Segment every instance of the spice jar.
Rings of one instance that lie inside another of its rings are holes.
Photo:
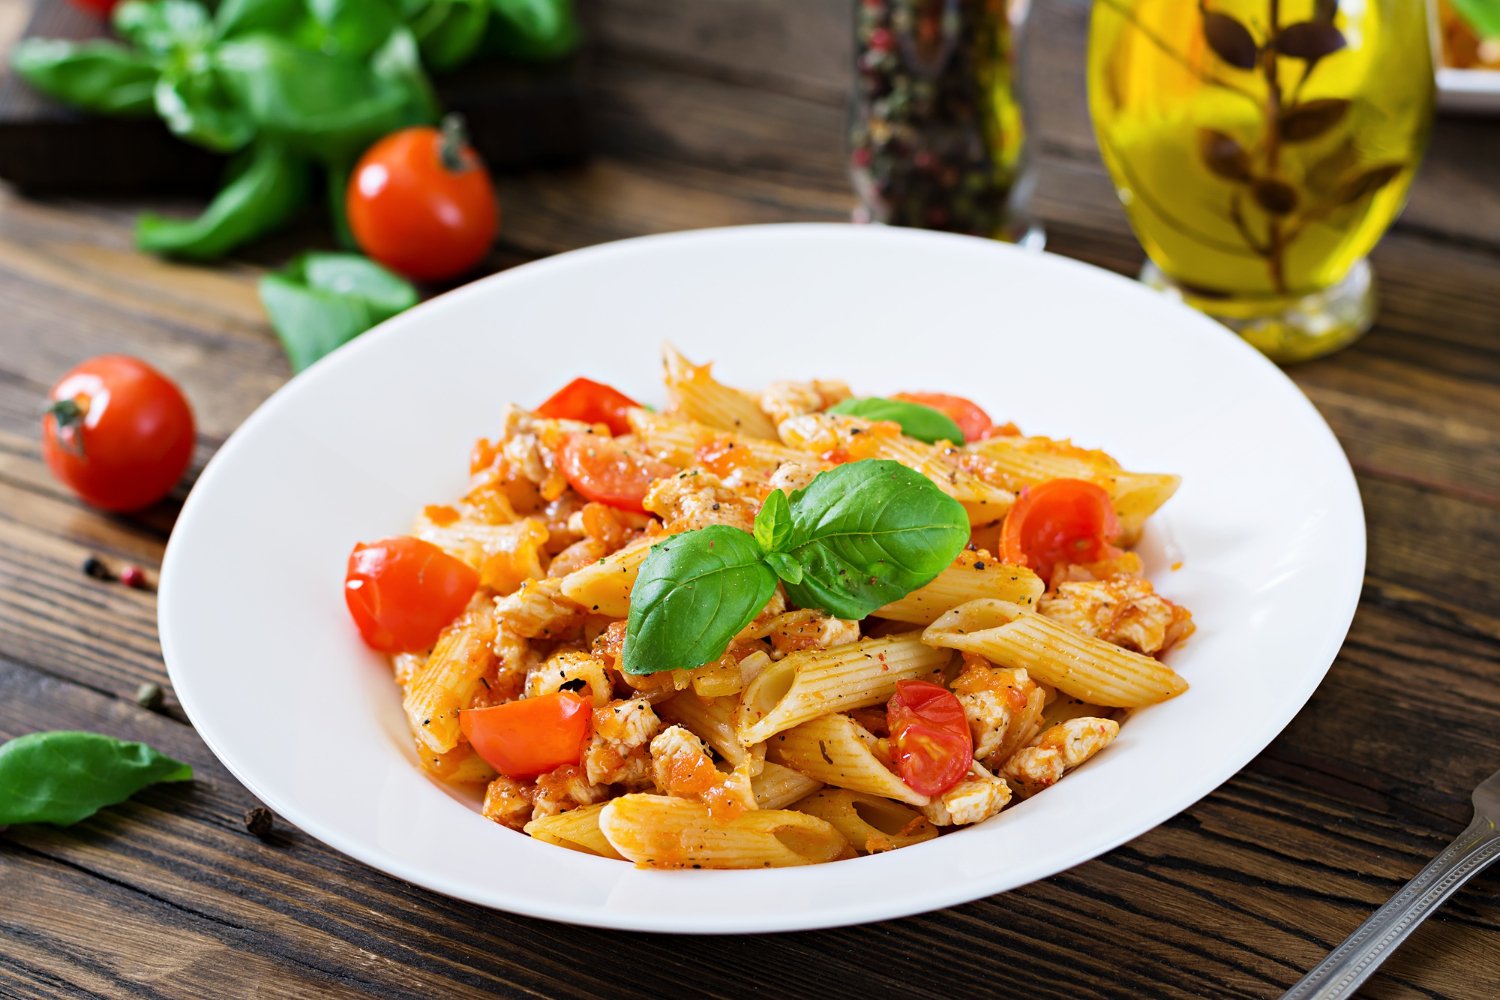
[[[1019,23],[1025,5],[1019,6],[1014,20],[1003,0],[859,0],[855,17],[855,79],[850,128],[852,181],[861,202],[855,220],[943,230],[996,238],[1017,239],[1028,227],[1021,214],[1024,138],[1021,107],[1016,90],[1014,25]]]

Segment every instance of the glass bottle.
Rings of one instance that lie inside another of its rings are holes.
[[[856,73],[850,121],[851,179],[861,202],[855,220],[944,230],[995,238],[1017,239],[1029,230],[1021,210],[1027,193],[1024,127],[1016,85],[1016,28],[1024,18],[1024,2],[1009,10],[1004,0],[857,0],[855,20]]]
[[[1434,89],[1426,3],[1413,0],[1222,0],[1192,5],[1179,0],[1096,0],[1092,13],[1088,76],[1090,106],[1101,151],[1136,234],[1150,258],[1142,279],[1171,292],[1230,326],[1276,361],[1290,362],[1326,354],[1355,340],[1373,322],[1374,290],[1367,254],[1402,209],[1430,129]]]

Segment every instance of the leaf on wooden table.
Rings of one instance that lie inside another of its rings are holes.
[[[1235,138],[1223,132],[1208,128],[1199,128],[1199,154],[1205,164],[1212,173],[1227,180],[1238,182],[1247,182],[1251,180],[1252,174],[1249,154]]]
[[[1282,140],[1291,143],[1308,141],[1320,137],[1336,126],[1348,113],[1351,104],[1348,100],[1336,98],[1322,98],[1299,103],[1282,112],[1279,122],[1279,133]]]
[[[1248,29],[1234,17],[1220,12],[1204,10],[1202,15],[1204,36],[1207,43],[1219,58],[1230,65],[1240,69],[1251,69],[1257,64],[1258,46]]]

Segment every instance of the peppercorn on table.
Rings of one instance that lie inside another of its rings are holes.
[[[1467,824],[1469,788],[1500,764],[1500,193],[1500,122],[1442,118],[1407,211],[1373,256],[1384,304],[1375,330],[1350,350],[1291,372],[1338,434],[1357,472],[1368,516],[1369,556],[1363,599],[1347,643],[1318,693],[1282,735],[1236,778],[1183,814],[1095,861],[1006,895],[935,913],[859,927],[767,937],[670,937],[575,928],[480,909],[421,890],[356,863],[271,815],[219,765],[178,708],[159,655],[152,586],[187,484],[142,514],[110,517],[82,507],[42,464],[37,413],[52,381],[87,356],[118,351],[147,358],[187,391],[199,422],[189,482],[229,433],[291,374],[255,295],[258,276],[326,236],[315,228],[274,237],[214,268],[160,262],[133,249],[130,222],[140,208],[186,213],[193,202],[35,200],[0,189],[0,741],[39,729],[89,729],[148,743],[195,768],[195,781],[158,785],[73,827],[16,826],[0,834],[0,994],[22,996],[779,996],[1269,997],[1281,993]],[[595,157],[584,167],[499,177],[504,225],[489,270],[577,247],[648,232],[749,222],[847,219],[855,200],[847,176],[845,119],[852,64],[849,5],[843,0],[600,0],[590,6]],[[1040,185],[1035,204],[1053,250],[1133,275],[1142,261],[1094,146],[1083,97],[1086,4],[1037,5],[1026,41]],[[1500,996],[1500,880],[1477,878],[1382,968],[1362,996],[1480,998]],[[0,41],[19,31],[25,4],[0,0]]]

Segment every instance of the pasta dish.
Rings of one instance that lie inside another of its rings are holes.
[[[510,405],[494,438],[479,440],[471,454],[469,490],[458,500],[423,508],[409,534],[357,545],[349,558],[344,597],[364,642],[390,656],[421,767],[440,780],[482,791],[485,817],[552,845],[654,868],[761,868],[820,863],[907,847],[991,818],[1014,802],[1039,794],[1111,744],[1127,711],[1178,696],[1188,684],[1160,658],[1194,631],[1190,612],[1157,593],[1133,550],[1146,520],[1178,489],[1178,476],[1127,471],[1108,454],[996,424],[973,401],[932,392],[856,397],[842,381],[779,381],[755,393],[731,387],[667,347],[664,409],[653,409],[604,384],[578,378],[533,410]]]

